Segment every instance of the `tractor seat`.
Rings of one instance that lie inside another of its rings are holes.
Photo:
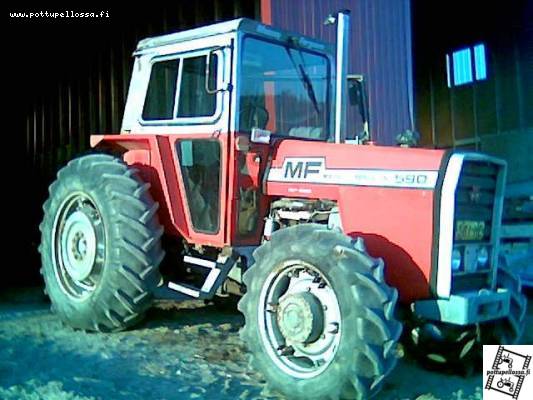
[[[304,126],[302,127],[295,127],[290,129],[289,132],[289,136],[296,137],[305,138],[318,139],[322,137],[323,128],[319,127],[308,127]]]

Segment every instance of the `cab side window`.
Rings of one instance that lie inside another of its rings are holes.
[[[203,117],[215,115],[216,105],[216,93],[212,93],[207,90],[216,87],[217,57],[213,55],[210,60],[210,64],[208,82],[206,83],[207,54],[195,57],[184,58],[178,107],[177,117]]]
[[[167,120],[173,118],[173,114],[179,64],[179,60],[175,59],[153,63],[148,88],[142,114],[143,120]]]
[[[211,53],[196,56],[179,58],[154,62],[152,66],[145,100],[142,113],[142,119],[147,122],[154,121],[171,121],[179,124],[181,119],[188,119],[182,123],[190,123],[189,118],[204,118],[214,116],[216,112],[217,94],[215,90],[217,83],[218,55]],[[207,64],[209,56],[209,76],[206,76],[208,66]]]

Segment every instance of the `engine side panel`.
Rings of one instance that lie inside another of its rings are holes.
[[[358,146],[284,140],[277,144],[273,161],[266,182],[267,195],[274,196],[328,199],[337,201],[344,231],[351,236],[360,236],[364,238],[370,255],[384,258],[386,265],[386,276],[388,283],[398,288],[401,300],[405,302],[430,297],[429,284],[431,274],[433,237],[435,233],[434,216],[435,189],[444,151],[371,146]]]

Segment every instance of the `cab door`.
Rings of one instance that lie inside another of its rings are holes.
[[[139,125],[141,133],[158,134],[162,159],[167,153],[172,159],[174,167],[167,175],[167,184],[175,187],[169,199],[171,219],[179,234],[191,243],[221,247],[226,244],[226,215],[224,211],[228,182],[227,174],[230,119],[231,79],[232,38],[228,35],[222,35],[214,38],[194,40],[174,47],[171,54],[157,54],[151,60],[151,72]]]

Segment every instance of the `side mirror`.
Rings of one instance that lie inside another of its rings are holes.
[[[212,49],[211,49],[206,58],[205,79],[205,89],[207,93],[211,94],[215,94],[219,92],[224,91],[228,89],[224,84],[219,89],[218,84],[223,80],[218,77],[218,71],[219,59],[223,57],[222,49],[225,47],[217,47]]]
[[[251,131],[251,135],[250,139],[252,143],[256,143],[269,144],[270,142],[271,136],[271,132],[268,130],[262,129],[255,127],[253,127]]]
[[[353,106],[358,105],[361,115],[366,114],[368,99],[367,101],[366,86],[364,79],[362,75],[348,75],[348,92],[350,104]]]
[[[369,109],[367,92],[366,87],[366,83],[364,79],[363,75],[347,75],[348,85],[348,94],[350,105],[354,106],[358,106],[359,112],[363,123],[363,127],[365,136],[364,140],[371,140],[370,136],[369,125]]]

